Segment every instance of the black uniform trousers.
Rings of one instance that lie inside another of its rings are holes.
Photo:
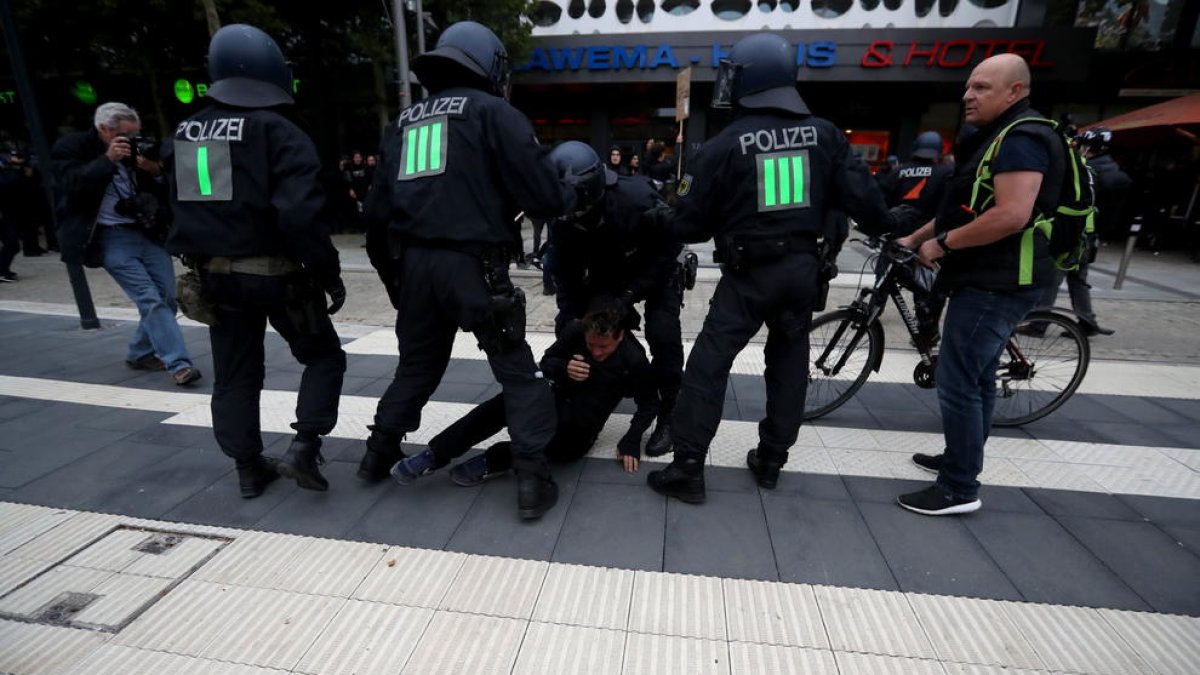
[[[504,398],[502,394],[483,402],[430,440],[429,446],[437,460],[438,466],[445,466],[506,427],[507,421]],[[554,435],[545,448],[545,457],[552,462],[569,462],[578,460],[587,454],[601,431],[591,424],[575,420],[570,411],[570,404],[555,397],[558,419]],[[505,471],[513,465],[511,442],[499,442],[488,448],[486,453],[489,472]]]
[[[664,412],[669,412],[676,401],[681,384],[684,361],[680,316],[683,302],[681,276],[682,272],[678,267],[667,284],[651,292],[645,300],[645,338],[652,357],[651,366],[663,405]]]
[[[765,349],[766,416],[759,424],[759,456],[785,463],[788,449],[795,443],[802,420],[809,368],[809,329],[817,288],[818,259],[813,253],[791,253],[779,259],[738,271],[725,271],[716,289],[705,321],[688,360],[679,397],[672,420],[672,436],[676,458],[704,457],[720,423],[729,374],[735,358],[765,322],[769,331]]]
[[[552,392],[547,381],[542,378],[527,342],[511,343],[497,339],[490,322],[491,296],[485,283],[481,260],[473,255],[453,250],[406,245],[398,262],[399,307],[396,326],[400,359],[392,382],[378,403],[374,424],[375,430],[398,437],[419,428],[421,411],[437,387],[449,363],[456,333],[460,328],[473,332],[484,350],[496,380],[501,384],[517,470],[548,478],[549,472],[543,450],[554,434],[556,418]]]
[[[204,273],[203,285],[216,304],[217,325],[209,327],[215,374],[211,407],[214,434],[223,452],[240,463],[252,460],[263,452],[258,405],[265,375],[264,335],[267,321],[288,344],[293,355],[304,367],[297,399],[296,420],[291,426],[300,434],[327,435],[336,424],[346,357],[331,321],[324,312],[323,295],[316,299],[321,311],[314,313],[315,326],[303,327],[286,311],[289,280],[285,277],[271,277],[237,273],[229,274]]]

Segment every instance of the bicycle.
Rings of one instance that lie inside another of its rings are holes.
[[[885,336],[880,318],[890,297],[900,314],[921,359],[913,371],[913,380],[920,388],[935,388],[937,336],[923,333],[900,290],[911,290],[916,298],[929,293],[928,271],[919,263],[915,252],[874,237],[856,240],[876,252],[866,263],[881,260],[873,286],[861,288],[858,297],[849,305],[814,318],[810,330],[810,365],[804,419],[809,421],[831,413],[852,398],[874,372],[878,373],[883,359]],[[1079,387],[1088,369],[1091,354],[1088,341],[1078,322],[1057,308],[1036,308],[1024,318],[1006,344],[997,372],[997,391],[992,423],[999,427],[1016,427],[1041,419],[1063,405]]]

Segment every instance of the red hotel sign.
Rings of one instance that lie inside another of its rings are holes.
[[[990,40],[950,40],[944,41],[899,43],[891,40],[878,40],[869,44],[860,61],[861,67],[876,68],[922,66],[929,68],[963,68],[996,54],[1013,53],[1024,57],[1032,68],[1051,68],[1053,63],[1044,59],[1046,40]]]

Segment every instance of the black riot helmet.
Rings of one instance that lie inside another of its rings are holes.
[[[910,155],[915,159],[922,159],[935,162],[939,159],[942,153],[943,144],[943,140],[939,133],[935,131],[927,131],[920,134],[914,141]]]
[[[579,141],[567,141],[557,146],[550,152],[549,157],[557,169],[560,178],[574,187],[576,198],[574,209],[567,217],[572,220],[578,221],[590,213],[602,200],[608,180],[606,170],[599,156],[591,146]]]
[[[451,25],[440,36],[433,50],[417,56],[413,64],[413,70],[425,87],[435,92],[450,86],[467,84],[477,86],[507,99],[511,74],[511,64],[504,46],[494,32],[481,24],[471,21],[462,21]]]
[[[1111,130],[1106,127],[1100,126],[1087,129],[1080,134],[1077,138],[1079,144],[1090,150],[1092,156],[1103,154],[1109,151],[1112,142],[1113,134]]]
[[[810,110],[800,96],[796,88],[798,67],[795,48],[783,38],[773,33],[761,32],[739,40],[732,48],[727,58],[721,60],[713,93],[712,107],[727,108],[734,104],[743,109],[774,109],[801,115],[810,114]]]
[[[293,80],[291,71],[279,47],[271,37],[256,27],[244,24],[231,24],[221,28],[211,38],[208,55],[208,71],[213,82],[205,95],[224,104],[248,108],[262,108],[294,103],[291,93]]]

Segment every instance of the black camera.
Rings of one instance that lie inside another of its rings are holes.
[[[158,200],[154,195],[147,193],[138,193],[132,196],[118,199],[114,206],[114,211],[119,215],[134,219],[139,227],[148,233],[155,232],[158,224],[157,215],[159,208]]]
[[[119,135],[128,140],[132,153],[128,159],[127,163],[131,165],[136,165],[136,158],[140,156],[152,161],[159,161],[159,143],[154,137],[143,135],[138,132],[129,132]]]

